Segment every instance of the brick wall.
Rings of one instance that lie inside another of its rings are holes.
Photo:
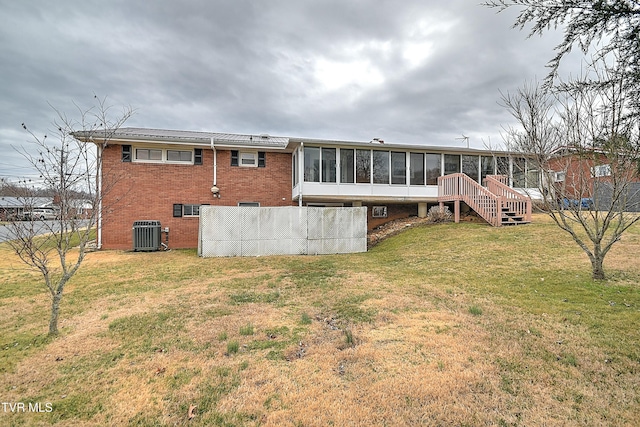
[[[132,226],[135,220],[160,220],[163,229],[169,227],[169,248],[195,248],[198,244],[199,217],[173,218],[173,204],[202,204],[235,206],[240,202],[258,202],[262,206],[291,206],[291,153],[266,152],[266,168],[230,166],[230,151],[217,151],[217,185],[220,190],[220,198],[213,197],[211,190],[213,183],[213,150],[203,148],[203,165],[187,165],[121,162],[121,145],[110,145],[104,150],[103,167],[103,187],[104,191],[103,210],[102,242],[105,249],[133,249]]]

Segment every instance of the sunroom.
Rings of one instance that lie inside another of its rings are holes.
[[[513,157],[503,152],[497,154],[485,150],[462,149],[454,150],[441,147],[408,146],[374,143],[327,144],[308,142],[302,142],[294,149],[293,156],[292,198],[302,204],[308,202],[325,202],[342,203],[371,201],[397,203],[427,202],[434,203],[438,200],[438,176],[463,173],[482,185],[484,178],[489,175],[503,175],[508,177],[508,185],[524,193],[538,188],[539,173],[525,158]]]

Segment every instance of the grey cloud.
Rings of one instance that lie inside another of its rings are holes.
[[[512,90],[526,81],[546,75],[544,64],[552,55],[554,37],[527,40],[525,33],[512,30],[513,14],[498,15],[470,0],[442,1],[409,0],[405,1],[311,1],[287,0],[259,1],[122,1],[115,2],[87,1],[44,2],[5,2],[0,20],[0,71],[4,79],[0,91],[0,144],[3,154],[24,142],[19,127],[23,120],[38,132],[45,132],[54,114],[48,103],[62,111],[73,112],[72,100],[87,106],[93,95],[107,96],[112,104],[130,105],[138,111],[128,124],[132,126],[231,132],[267,132],[272,134],[364,140],[376,137],[403,143],[456,144],[455,138],[465,131],[478,145],[485,136],[497,137],[501,125],[510,119],[498,104],[499,90]],[[5,160],[0,160],[0,176],[13,175]],[[342,83],[329,84],[332,71]],[[11,155],[11,163],[21,161]]]

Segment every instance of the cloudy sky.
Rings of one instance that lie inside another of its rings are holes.
[[[436,145],[464,145],[460,135],[469,136],[471,147],[500,143],[500,128],[511,121],[506,111],[498,105],[500,93],[516,89],[526,81],[544,79],[559,33],[526,39],[526,32],[511,29],[517,10],[500,13],[480,6],[480,0],[187,0],[177,1],[95,0],[0,0],[0,178],[14,180],[32,175],[28,165],[12,147],[22,146],[30,139],[21,126],[24,121],[36,134],[46,134],[56,114],[51,106],[73,117],[76,102],[82,109],[92,107],[95,95],[106,98],[116,116],[125,105],[136,110],[126,126],[351,140],[368,141],[376,136],[388,142]]]

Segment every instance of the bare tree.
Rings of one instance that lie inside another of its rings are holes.
[[[27,214],[20,220],[13,220],[9,225],[14,237],[9,243],[18,256],[26,265],[39,271],[51,299],[51,308],[49,326],[49,335],[57,335],[60,305],[65,286],[79,269],[94,237],[94,227],[98,221],[104,189],[100,190],[101,153],[117,130],[134,114],[131,108],[124,108],[114,119],[110,119],[112,108],[106,104],[106,100],[94,96],[95,106],[86,110],[76,105],[78,118],[73,119],[53,108],[57,116],[53,123],[52,134],[39,137],[23,123],[23,127],[31,137],[31,143],[17,149],[40,176],[42,187],[52,194],[55,211],[55,219],[43,222],[39,215]],[[24,200],[27,211],[35,209],[34,197],[25,196]],[[95,143],[97,148],[78,139],[78,135]]]
[[[509,150],[528,157],[540,174],[539,196],[541,200],[541,209],[549,215],[558,227],[569,234],[588,256],[591,262],[593,279],[605,279],[603,261],[611,248],[628,228],[640,219],[638,202],[640,145],[640,119],[632,112],[630,96],[623,79],[610,79],[611,75],[603,75],[610,84],[597,86],[568,84],[569,91],[557,91],[553,94],[535,85],[529,85],[514,93],[503,94],[502,102],[520,126],[507,128],[504,136]],[[608,74],[602,67],[597,74]]]
[[[521,9],[512,27],[522,30],[530,26],[529,36],[541,35],[547,31],[561,27],[563,31],[563,41],[555,48],[556,54],[548,63],[550,70],[545,82],[545,87],[551,87],[563,58],[577,45],[585,55],[592,49],[596,62],[614,53],[618,58],[624,58],[624,62],[618,62],[614,73],[609,74],[614,80],[623,81],[628,85],[628,89],[637,96],[640,91],[640,1],[633,0],[491,0],[482,4],[501,11],[512,8]],[[604,82],[598,81],[583,81],[579,84],[591,83],[596,85]],[[636,99],[634,107],[639,107]]]

